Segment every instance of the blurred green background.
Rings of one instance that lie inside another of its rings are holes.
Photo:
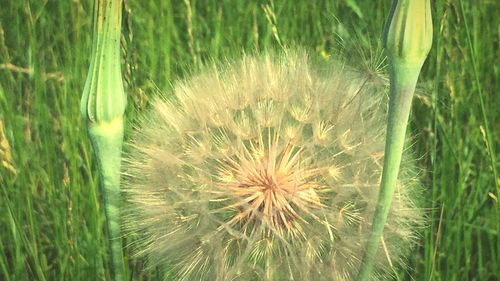
[[[95,162],[79,110],[79,103],[90,59],[92,31],[92,0],[0,0],[0,280],[109,280],[108,258]],[[500,251],[498,197],[499,175],[494,176],[494,165],[500,171],[500,136],[500,15],[500,2],[496,0],[433,0],[434,44],[423,70],[411,120],[412,149],[416,151],[424,179],[429,226],[422,230],[421,244],[408,261],[410,269],[400,270],[399,280],[468,280],[489,281],[500,280]],[[380,37],[390,4],[389,0],[270,1],[166,0],[147,1],[127,0],[124,7],[123,48],[124,73],[129,101],[127,114],[130,121],[145,108],[157,89],[168,90],[170,83],[206,62],[238,58],[243,52],[251,53],[288,46],[299,46],[310,51],[312,56],[326,60],[337,55],[340,46],[353,62],[369,71],[379,71],[381,62]],[[160,280],[160,273],[156,271],[143,272],[144,261],[128,258],[128,270],[132,280]]]

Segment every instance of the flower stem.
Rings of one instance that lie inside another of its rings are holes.
[[[94,0],[94,29],[91,61],[81,101],[80,109],[83,117],[87,122],[89,134],[95,151],[100,174],[100,181],[106,220],[106,228],[109,241],[110,265],[114,280],[119,281],[124,279],[124,267],[120,226],[119,206],[120,202],[120,173],[123,130],[123,115],[126,104],[126,97],[124,92],[120,61],[120,49],[122,0]]]
[[[407,67],[403,65],[397,65],[390,64],[391,80],[389,109],[387,131],[387,136],[385,148],[384,165],[382,176],[381,185],[378,203],[375,211],[371,234],[368,241],[362,265],[358,274],[357,281],[369,280],[373,267],[377,252],[391,204],[396,186],[397,180],[405,139],[406,129],[412,102],[414,91],[420,70],[420,67]]]
[[[97,158],[100,175],[101,191],[103,195],[103,201],[105,210],[106,222],[106,228],[109,241],[110,265],[115,281],[124,280],[124,269],[120,221],[120,168],[122,147],[123,131],[123,118],[117,118],[110,123],[93,124],[89,126],[89,133]]]
[[[393,0],[391,10],[387,20],[384,32],[384,41],[390,69],[390,96],[387,129],[384,162],[378,202],[375,212],[372,225],[372,231],[366,246],[366,250],[357,276],[357,281],[364,281],[369,280],[372,273],[379,245],[392,201],[393,195],[395,190],[404,146],[406,130],[414,92],[420,71],[432,45],[432,25],[430,0]]]

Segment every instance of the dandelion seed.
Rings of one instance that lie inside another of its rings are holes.
[[[327,73],[314,72],[306,55],[290,53],[282,57],[265,56],[260,58],[245,57],[241,62],[226,67],[224,71],[213,68],[174,87],[175,101],[159,99],[154,103],[152,112],[144,119],[132,139],[131,148],[125,162],[125,228],[139,237],[135,244],[138,255],[147,256],[150,266],[163,266],[169,279],[182,280],[354,280],[371,228],[372,215],[376,205],[381,172],[380,157],[383,153],[384,110],[379,105],[386,88],[355,71],[336,63]],[[422,216],[413,203],[411,189],[418,187],[418,182],[412,174],[412,166],[405,165],[398,189],[384,235],[384,254],[377,262],[374,280],[384,280],[392,271],[391,266],[401,264],[415,237],[414,227]]]

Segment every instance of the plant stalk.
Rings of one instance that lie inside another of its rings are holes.
[[[109,241],[110,266],[114,280],[119,281],[124,280],[124,267],[120,223],[120,176],[124,113],[126,102],[122,79],[120,59],[121,55],[120,50],[122,0],[94,0],[94,20],[93,40],[91,61],[82,97],[80,110],[83,117],[87,122],[89,135],[96,155],[100,176],[100,183],[106,219],[106,231]]]
[[[423,64],[430,50],[432,43],[432,24],[430,4],[430,0],[393,0],[389,16],[388,16],[384,32],[384,44],[388,58],[390,73],[390,94],[384,162],[378,202],[375,210],[370,237],[367,243],[365,253],[357,277],[356,281],[365,281],[370,280],[380,242],[391,205],[397,181],[404,145],[407,125],[416,84]]]
[[[123,118],[117,118],[110,123],[89,125],[89,133],[94,149],[96,155],[99,168],[101,189],[106,219],[106,231],[109,241],[110,266],[115,281],[124,280],[124,268],[120,221],[120,168],[122,147],[123,131]]]
[[[420,69],[409,68],[399,65],[390,65],[391,80],[389,108],[387,130],[387,137],[385,147],[384,166],[382,176],[381,185],[378,203],[376,208],[372,225],[372,231],[365,252],[362,265],[358,274],[357,280],[362,281],[369,280],[374,264],[391,204],[396,186],[404,146],[407,124],[409,117],[414,91]]]

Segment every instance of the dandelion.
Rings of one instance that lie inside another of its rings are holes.
[[[313,68],[306,54],[289,52],[281,56],[244,57],[239,63],[214,68],[174,85],[172,98],[159,98],[153,103],[151,112],[142,120],[129,144],[129,151],[124,163],[125,230],[136,235],[134,246],[138,256],[146,256],[150,266],[160,266],[165,269],[165,279],[182,280],[353,280],[357,274],[370,233],[373,214],[376,207],[382,170],[384,142],[386,85],[372,76],[367,76],[336,62],[322,72]],[[411,161],[404,161],[384,233],[372,280],[384,280],[390,277],[393,267],[404,263],[404,257],[415,240],[415,228],[421,220],[421,213],[415,206],[415,191],[419,186]]]

